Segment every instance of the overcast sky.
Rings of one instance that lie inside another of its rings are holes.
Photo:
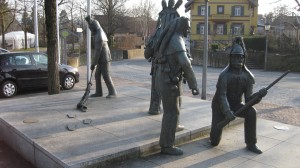
[[[259,5],[258,9],[258,13],[261,14],[265,14],[270,12],[273,11],[274,8],[281,5],[286,5],[291,9],[296,9],[297,5],[298,6],[295,0],[258,0]],[[185,15],[184,9],[185,11],[184,5],[187,1],[188,0],[183,0],[183,4],[181,6],[178,11],[182,16],[190,16],[186,14]],[[161,0],[152,0],[159,10],[160,12],[161,8]],[[128,0],[128,5],[135,4],[140,2],[140,0]],[[300,12],[297,12],[297,14],[300,14]],[[296,12],[295,10],[294,12]],[[176,0],[175,1],[176,3]],[[300,0],[299,1],[300,3]]]

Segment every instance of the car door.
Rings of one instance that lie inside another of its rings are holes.
[[[47,55],[46,55],[42,53],[32,53],[32,56],[33,60],[35,63],[37,69],[36,74],[37,78],[39,78],[40,85],[43,86],[47,86],[48,84],[48,59]]]
[[[12,67],[12,69],[11,74],[17,79],[19,83],[22,88],[29,87],[35,87],[39,85],[39,81],[37,77],[36,78],[36,73],[37,69],[35,65],[34,65],[29,53],[17,53],[12,56],[13,58],[14,64]]]

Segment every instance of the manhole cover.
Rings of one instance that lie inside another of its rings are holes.
[[[37,123],[39,121],[37,119],[31,118],[29,119],[25,119],[24,118],[23,123],[29,123],[27,124],[33,123]]]

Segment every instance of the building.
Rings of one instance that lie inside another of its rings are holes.
[[[266,32],[265,31],[266,18],[262,16],[264,15],[260,14],[258,16],[257,28],[256,31],[256,35],[265,35]]]
[[[290,39],[297,40],[295,39],[299,39],[300,20],[300,18],[297,16],[280,15],[272,21],[271,25],[272,29],[272,33],[275,37],[284,36]]]
[[[209,16],[208,20],[209,22],[208,26],[209,42],[217,44],[223,44],[225,45],[231,42],[232,38],[235,36],[250,36],[255,34],[257,29],[258,17],[258,0],[209,0],[208,14]],[[189,0],[185,5],[187,11],[191,10],[191,37],[193,47],[202,47],[203,45],[204,36],[205,8],[205,0]]]
[[[95,19],[99,21],[106,34],[108,29],[114,29],[112,40],[113,38],[113,46],[120,49],[129,49],[142,48],[145,44],[147,38],[155,31],[157,22],[152,19],[147,20],[139,17],[119,16],[118,20],[114,26],[116,26],[112,28],[108,26],[107,20],[106,16],[102,15],[94,15]]]

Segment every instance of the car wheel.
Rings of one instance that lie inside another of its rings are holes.
[[[75,80],[74,76],[73,76],[69,74],[64,77],[62,85],[63,89],[68,90],[72,89],[73,88],[75,84]]]
[[[8,81],[4,82],[1,86],[1,91],[0,93],[2,97],[9,98],[15,96],[17,92],[17,86],[14,82],[10,81]]]

